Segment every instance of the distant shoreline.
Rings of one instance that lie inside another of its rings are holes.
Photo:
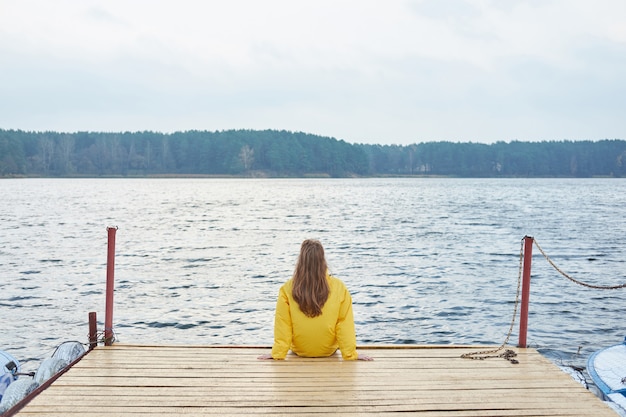
[[[0,180],[15,179],[248,179],[252,180],[259,179],[324,179],[335,180],[340,179],[344,180],[355,179],[382,179],[386,178],[393,179],[469,179],[619,179],[624,177],[604,176],[576,177],[574,176],[534,176],[530,177],[514,176],[485,177],[471,176],[433,175],[389,175],[367,176],[334,177],[327,175],[279,176],[266,175],[262,176],[236,175],[184,174],[163,174],[159,175],[131,176],[112,175],[108,176],[20,176],[16,175],[6,176],[0,176]]]
[[[626,140],[607,139],[598,141],[497,142],[492,144],[451,142],[425,142],[405,146],[353,144],[341,140],[299,132],[236,130],[215,132],[193,131],[166,134],[151,132],[122,133],[88,132],[73,133],[9,131],[0,129],[0,177],[135,178],[377,178],[381,177],[434,178],[569,178],[626,177]]]

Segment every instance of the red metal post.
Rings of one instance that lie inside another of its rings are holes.
[[[527,332],[528,322],[529,300],[530,291],[531,269],[532,254],[533,238],[525,235],[524,240],[524,252],[523,265],[522,288],[520,319],[520,326],[518,347],[523,348],[527,348]]]
[[[89,348],[90,350],[96,347],[97,345],[97,317],[96,312],[90,312],[89,315]]]
[[[113,312],[114,278],[115,239],[117,227],[107,227],[108,235],[107,269],[106,294],[105,325],[104,332],[105,346],[111,346],[113,342]]]

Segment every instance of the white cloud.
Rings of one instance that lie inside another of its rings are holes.
[[[618,0],[582,1],[394,0],[386,2],[371,0],[264,1],[234,0],[228,2],[132,0],[0,0],[0,128],[72,130],[161,130],[263,128],[299,130],[333,136],[354,142],[407,143],[424,140],[521,140],[626,137],[625,109],[625,91],[626,4]]]

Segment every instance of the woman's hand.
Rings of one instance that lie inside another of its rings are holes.
[[[270,354],[265,354],[258,356],[257,359],[262,360],[269,360],[273,359],[272,355]]]
[[[373,361],[374,359],[374,358],[367,355],[359,354],[357,359],[363,361]]]

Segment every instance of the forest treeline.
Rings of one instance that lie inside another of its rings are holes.
[[[409,175],[471,177],[626,177],[626,140],[579,141],[499,142],[491,144],[452,142],[428,142],[402,146],[394,145],[351,144],[341,140],[299,132],[269,130],[187,131],[168,134],[155,132],[79,132],[75,133],[39,132],[0,129],[0,177],[100,177],[123,176],[252,176],[285,177],[321,176],[338,177],[363,176],[405,176]]]

